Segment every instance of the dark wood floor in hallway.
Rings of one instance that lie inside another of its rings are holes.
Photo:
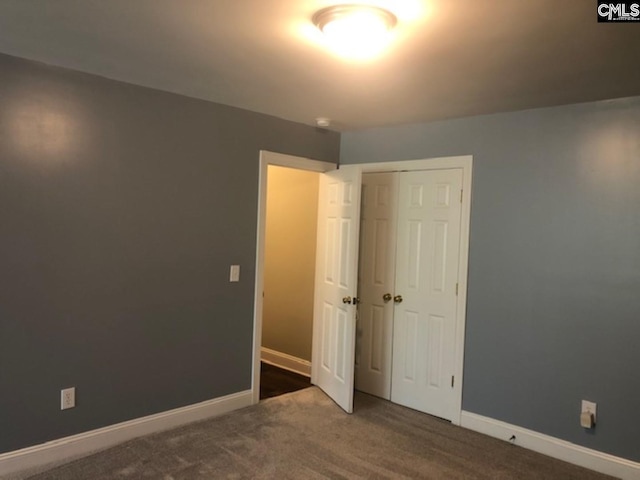
[[[262,362],[261,363],[260,396],[261,400],[300,390],[311,386],[310,379],[302,375]]]

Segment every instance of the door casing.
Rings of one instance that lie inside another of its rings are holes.
[[[463,190],[461,220],[459,265],[458,269],[459,289],[457,300],[455,371],[456,382],[454,386],[456,402],[455,409],[458,413],[452,417],[452,424],[459,425],[462,408],[462,395],[467,293],[470,219],[471,209],[472,175],[473,159],[471,155],[450,157],[442,157],[418,160],[408,160],[374,163],[358,164],[364,173],[460,168],[463,172]],[[263,305],[265,238],[266,213],[267,173],[268,164],[319,172],[325,172],[337,168],[337,164],[266,151],[260,151],[257,232],[254,320],[252,391],[253,403],[259,403],[260,365],[260,353],[262,330],[262,309]]]

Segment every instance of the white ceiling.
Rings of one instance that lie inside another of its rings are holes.
[[[340,59],[323,48],[310,21],[314,12],[337,1],[317,0],[0,0],[0,52],[256,111],[307,124],[322,116],[332,118],[332,129],[347,130],[385,125],[431,121],[439,119],[628,96],[640,95],[640,22],[597,24],[595,0],[385,0],[345,3],[370,3],[388,7],[400,17],[395,40],[382,57],[370,63],[355,63]]]

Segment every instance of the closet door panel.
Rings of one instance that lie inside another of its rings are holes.
[[[397,241],[394,316],[391,401],[450,420],[454,414],[455,396],[452,381],[455,365],[455,339],[459,250],[460,238],[462,169],[450,169],[399,173],[399,183]]]
[[[398,173],[363,174],[361,221],[361,239],[359,269],[359,298],[357,328],[355,379],[355,389],[390,400],[391,380],[391,360],[393,309],[393,301],[384,301],[384,294],[393,294],[394,289],[397,193]]]

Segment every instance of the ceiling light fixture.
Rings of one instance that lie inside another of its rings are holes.
[[[319,10],[312,18],[313,23],[321,30],[332,48],[343,56],[356,59],[368,59],[379,53],[387,44],[389,40],[389,33],[397,23],[397,17],[389,11],[378,7],[367,5],[336,5]]]

